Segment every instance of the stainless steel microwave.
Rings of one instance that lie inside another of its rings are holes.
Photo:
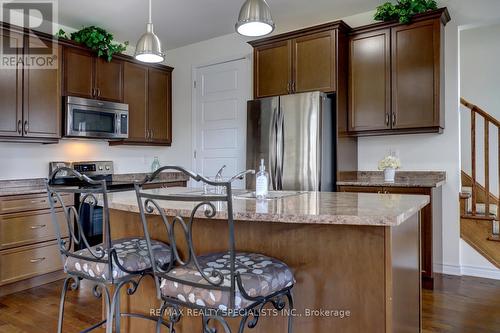
[[[118,139],[128,138],[129,123],[128,110],[128,104],[110,102],[67,96],[64,101],[65,109],[65,137],[95,138]]]

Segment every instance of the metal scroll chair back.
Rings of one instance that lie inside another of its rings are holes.
[[[106,264],[109,270],[109,276],[112,278],[113,264],[120,266],[116,252],[112,247],[108,210],[108,204],[106,180],[93,180],[86,176],[70,168],[62,167],[57,169],[50,175],[46,185],[50,206],[52,213],[52,219],[55,230],[60,252],[63,258],[63,263],[69,257],[93,262]],[[92,247],[85,236],[82,218],[82,212],[86,203],[90,210],[90,214],[85,214],[91,218],[94,210],[99,203],[99,198],[103,208],[102,212],[104,235],[104,244]],[[57,202],[61,205],[63,210],[66,224],[69,234],[69,238],[65,239],[57,219],[56,208]],[[64,173],[80,181],[79,185],[55,185],[58,173]],[[78,207],[72,206],[67,207],[61,195],[68,194],[80,194],[80,201]],[[73,245],[80,245],[80,247],[86,248],[88,252],[85,256],[77,254],[73,249]]]
[[[161,298],[160,278],[169,279],[169,273],[173,268],[194,267],[206,283],[189,283],[194,287],[215,289],[230,292],[230,306],[234,307],[236,285],[235,258],[235,243],[231,181],[213,181],[178,166],[164,166],[145,179],[142,183],[136,183],[135,186],[141,218],[149,251],[151,262],[154,262],[147,220],[152,213],[160,216],[169,238],[169,242],[172,248],[172,258],[168,265],[161,265],[155,262],[153,268],[158,298]],[[202,269],[193,242],[193,227],[197,218],[201,217],[207,219],[223,219],[228,221],[228,245],[227,254],[230,260],[229,275],[229,285],[225,281],[224,274],[217,268],[208,273]],[[149,191],[143,191],[142,186],[154,180],[164,171],[179,171],[191,179],[203,185],[210,185],[223,190],[221,194],[188,193],[184,194],[161,194]],[[182,259],[176,245],[176,225],[180,225],[182,232],[181,237],[185,239],[187,246],[187,258]],[[176,208],[166,212],[161,204],[166,201],[179,203]],[[226,213],[217,212],[216,205],[224,204]]]

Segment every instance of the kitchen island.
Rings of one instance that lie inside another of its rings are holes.
[[[293,291],[295,304],[294,333],[326,332],[420,332],[421,323],[420,240],[419,213],[429,202],[429,196],[356,193],[334,193],[318,192],[286,193],[277,199],[262,201],[246,198],[236,191],[233,203],[236,245],[237,250],[261,253],[279,259],[290,266],[295,276],[296,282]],[[138,212],[138,206],[134,191],[110,194],[109,201],[112,237],[142,236],[142,226]],[[198,254],[227,250],[227,228],[225,204],[216,203],[217,213],[214,219],[206,220],[202,214],[195,222],[193,234],[195,247]],[[122,297],[122,310],[150,314],[159,307],[152,279],[145,278],[134,296]],[[253,332],[286,332],[286,317],[268,314],[262,317]],[[159,202],[167,216],[189,216],[194,203]],[[146,321],[122,319],[122,332],[154,332],[154,325]],[[201,332],[201,318],[194,316],[185,316],[176,327],[176,331],[182,333]],[[150,216],[149,220],[152,237],[159,240],[167,240],[163,224],[159,216]],[[194,189],[173,188],[149,190],[156,193],[189,193]],[[178,243],[181,248],[184,240],[178,238]]]

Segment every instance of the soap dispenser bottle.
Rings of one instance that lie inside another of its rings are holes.
[[[159,160],[160,159],[156,156],[155,156],[152,163],[151,168],[151,172],[154,172],[158,170],[161,166]]]
[[[264,199],[267,197],[268,193],[269,176],[265,169],[264,160],[265,159],[261,159],[261,163],[259,169],[259,171],[256,175],[256,198],[259,199]]]

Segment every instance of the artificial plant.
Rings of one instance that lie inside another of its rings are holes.
[[[414,15],[428,11],[437,9],[437,2],[434,0],[398,0],[396,4],[390,3],[392,2],[387,2],[377,7],[376,13],[374,17],[375,20],[384,21],[388,21],[399,20],[400,23],[409,23]]]
[[[97,53],[98,56],[105,58],[108,62],[112,60],[113,55],[125,51],[128,44],[128,42],[120,43],[113,43],[113,35],[102,28],[94,26],[88,26],[90,27],[85,27],[78,31],[72,33],[68,36],[64,30],[60,29],[56,35],[59,38],[69,39],[86,46]]]

